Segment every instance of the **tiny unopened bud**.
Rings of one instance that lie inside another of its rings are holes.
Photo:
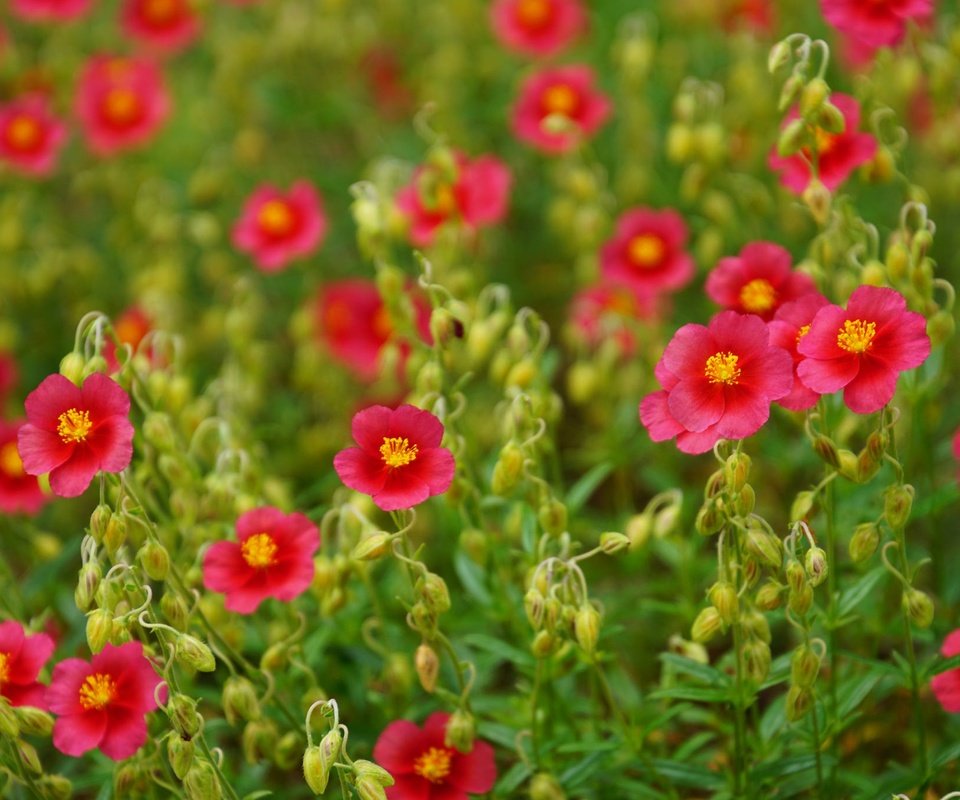
[[[825,225],[829,217],[832,203],[832,195],[830,191],[821,180],[813,177],[802,193],[802,198],[809,209],[815,221],[821,226]]]
[[[927,326],[927,332],[933,346],[935,347],[942,344],[952,337],[956,329],[956,322],[952,313],[943,308],[935,313],[929,318]]]
[[[854,482],[859,482],[859,461],[857,455],[847,449],[840,449],[838,452],[839,462],[837,468],[841,475]]]
[[[868,446],[858,454],[857,461],[857,482],[862,483],[866,483],[879,471],[881,464],[881,460],[875,457]]]
[[[708,598],[715,608],[724,624],[728,625],[732,623],[738,613],[739,601],[735,587],[727,581],[717,581],[708,592]]]
[[[676,529],[680,519],[681,508],[679,503],[671,503],[657,512],[654,517],[653,524],[653,534],[656,539],[664,538]]]
[[[143,785],[142,774],[137,764],[133,763],[127,763],[119,766],[115,772],[113,778],[113,793],[115,797],[130,797],[139,792]]]
[[[577,642],[587,655],[594,655],[599,635],[600,614],[592,605],[583,605],[577,610],[574,620],[574,631]]]
[[[825,436],[821,435],[817,435],[813,441],[813,449],[821,460],[833,467],[838,467],[840,462],[838,450],[832,440]]]
[[[89,649],[95,654],[99,653],[109,641],[113,626],[113,618],[111,613],[103,608],[98,608],[88,614],[86,624],[86,636]]]
[[[54,720],[50,713],[39,708],[25,705],[14,708],[19,725],[21,733],[26,735],[49,736],[53,728]]]
[[[277,672],[281,670],[286,666],[288,659],[288,645],[282,642],[279,642],[270,646],[266,649],[261,657],[260,664],[261,669],[271,672]]]
[[[814,685],[820,668],[821,660],[809,645],[803,644],[795,650],[791,658],[791,681],[793,685],[809,688]]]
[[[566,795],[557,779],[550,774],[545,772],[541,772],[534,775],[529,786],[529,800],[566,800]]]
[[[326,734],[321,741],[320,745],[311,747],[306,750],[303,761],[304,776],[312,791],[316,794],[322,794],[325,790],[332,772],[334,764],[339,757],[342,741],[342,735],[338,729],[333,729]]]
[[[786,699],[785,712],[786,719],[792,722],[800,719],[806,715],[812,707],[814,698],[813,692],[808,688],[794,685],[789,688]]]
[[[428,572],[417,581],[417,595],[434,614],[443,614],[451,608],[450,595],[445,581],[437,574]]]
[[[393,537],[390,533],[379,531],[361,540],[352,551],[351,556],[352,559],[362,561],[375,561],[388,553]]]
[[[812,510],[814,505],[815,495],[812,491],[806,490],[798,493],[795,498],[790,511],[790,520],[793,522],[806,519]]]
[[[787,41],[780,41],[775,44],[769,52],[767,66],[769,73],[773,74],[790,61],[791,47]]]
[[[531,588],[524,597],[524,606],[527,617],[530,624],[535,630],[539,630],[543,622],[545,609],[545,599],[541,592],[535,588]]]
[[[193,762],[195,754],[195,745],[192,739],[186,739],[177,733],[173,732],[167,737],[167,756],[173,770],[178,779],[182,780],[189,770]]]
[[[176,448],[176,438],[169,415],[163,412],[152,411],[146,414],[141,427],[145,440],[162,452],[173,452]]]
[[[59,373],[78,386],[82,383],[83,377],[83,372],[86,361],[83,355],[78,352],[70,352],[60,360]]]
[[[444,744],[448,747],[452,747],[462,753],[468,753],[472,751],[476,732],[476,723],[472,713],[462,708],[458,708],[449,719],[446,726]]]
[[[861,563],[869,558],[876,552],[880,539],[880,532],[878,526],[872,522],[860,524],[856,527],[849,543],[849,554],[854,563]]]
[[[102,576],[102,571],[98,563],[87,563],[80,569],[78,581],[74,596],[77,607],[82,611],[86,612],[91,606]]]
[[[168,702],[167,712],[175,728],[183,738],[191,739],[200,729],[203,717],[196,711],[197,701],[183,694],[177,694]]]
[[[428,693],[433,693],[436,687],[440,667],[439,658],[435,650],[428,643],[424,642],[417,647],[414,660],[415,668],[422,688]]]
[[[355,786],[358,796],[362,800],[387,800],[387,796],[383,785],[377,781],[367,777],[362,777],[356,781]]]
[[[782,602],[782,595],[784,588],[780,583],[773,579],[769,579],[758,589],[755,599],[756,605],[761,609],[765,611],[771,611],[779,608]]]
[[[278,732],[276,724],[266,718],[260,720],[247,723],[243,732],[241,742],[245,760],[251,764],[266,760],[272,760],[278,740]]]
[[[69,800],[73,795],[73,788],[69,779],[61,775],[42,775],[38,781],[44,797],[50,800]]]
[[[723,526],[725,521],[724,516],[715,500],[709,500],[702,506],[697,515],[695,522],[695,528],[701,535],[708,536],[718,532]]]
[[[216,660],[210,648],[198,638],[188,634],[182,634],[177,638],[175,654],[178,661],[201,672],[213,672],[216,668]]]
[[[830,95],[830,88],[824,79],[817,77],[808,82],[801,93],[800,104],[800,112],[802,116],[806,117],[814,114],[820,111],[824,103]]]
[[[806,574],[812,587],[817,587],[826,579],[828,571],[828,565],[825,551],[821,548],[817,547],[813,547],[806,552],[805,561]]]
[[[812,586],[807,582],[802,588],[796,591],[791,589],[788,596],[788,608],[795,614],[799,616],[804,616],[809,611],[812,606],[814,595]]]
[[[782,130],[777,141],[777,152],[780,157],[789,157],[794,155],[799,152],[804,146],[808,138],[807,126],[803,119],[797,118],[789,122]]]
[[[733,497],[733,505],[734,511],[738,516],[743,517],[749,516],[753,511],[756,499],[755,492],[752,486],[748,484],[743,486],[739,492]]]
[[[751,458],[746,453],[734,453],[728,457],[724,465],[724,475],[727,489],[732,493],[738,492],[747,484],[752,464]]]
[[[91,535],[98,544],[102,543],[106,528],[112,515],[112,510],[107,504],[99,504],[91,514],[89,530]]]
[[[364,779],[372,781],[384,787],[392,786],[395,781],[391,774],[382,767],[375,763],[368,760],[358,759],[352,762],[353,770],[358,779]]]
[[[15,746],[22,762],[30,772],[39,775],[43,773],[43,768],[36,750],[31,744],[21,739],[15,742]]]
[[[531,645],[531,650],[537,658],[542,659],[547,657],[552,654],[557,644],[557,638],[553,634],[546,630],[541,630],[536,635]]]
[[[626,534],[630,540],[631,549],[640,548],[647,542],[652,533],[652,520],[649,515],[642,513],[633,515],[627,522],[625,528]]]
[[[103,534],[103,544],[111,555],[115,555],[118,550],[126,542],[127,534],[127,524],[125,516],[119,513],[112,513]]]
[[[220,784],[215,771],[209,762],[196,760],[187,773],[183,780],[184,789],[188,800],[219,800],[221,793]]]
[[[711,605],[703,608],[696,618],[691,628],[691,638],[694,642],[703,643],[710,641],[723,626],[723,621],[717,609]]]
[[[814,116],[816,125],[828,134],[839,134],[844,132],[846,125],[846,121],[841,111],[833,104],[827,101],[821,103],[819,108]]]
[[[184,601],[180,596],[173,592],[168,591],[163,594],[160,601],[160,607],[164,616],[171,626],[179,630],[185,630],[187,626],[188,610]]]
[[[771,661],[771,654],[769,646],[766,642],[758,639],[750,639],[742,645],[741,657],[744,674],[747,679],[757,684],[763,683],[768,674]]]
[[[540,505],[538,516],[541,525],[546,532],[555,536],[558,536],[566,530],[567,522],[567,510],[565,505],[555,498],[551,498]]]
[[[709,500],[722,494],[726,489],[727,484],[726,469],[718,469],[709,476],[705,484],[704,495],[704,500]]]
[[[259,719],[261,715],[261,711],[256,690],[250,680],[241,676],[232,676],[225,682],[222,698],[222,703],[226,719],[231,724],[235,724],[238,720],[251,721]]]
[[[902,598],[902,603],[912,622],[919,628],[926,628],[931,625],[934,617],[934,606],[930,597],[922,591],[913,588],[909,588],[904,591]]]
[[[625,549],[630,546],[630,538],[623,534],[618,532],[605,532],[600,534],[599,545],[605,554],[612,555]]]
[[[751,528],[746,532],[745,543],[746,550],[759,561],[775,569],[780,567],[782,560],[782,544],[779,538],[760,528]]]
[[[274,750],[273,756],[273,760],[277,767],[282,770],[288,770],[293,768],[301,759],[301,754],[304,750],[303,745],[303,736],[297,731],[288,731],[280,737]]]
[[[884,515],[889,525],[896,530],[902,528],[909,518],[911,512],[914,493],[913,487],[909,485],[895,485],[888,488],[884,494]]]
[[[6,738],[15,739],[19,736],[20,731],[20,727],[18,719],[13,709],[5,697],[0,696],[0,735]]]
[[[139,550],[137,557],[144,571],[151,580],[160,581],[165,580],[170,567],[170,558],[165,546],[154,540],[146,542]]]

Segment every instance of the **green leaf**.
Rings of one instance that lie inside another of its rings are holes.
[[[599,772],[607,756],[607,752],[594,752],[589,754],[583,759],[566,770],[560,775],[559,779],[565,788],[573,789],[577,784],[590,778]]]
[[[569,513],[573,514],[579,511],[594,492],[613,470],[615,465],[611,462],[602,462],[589,470],[577,480],[567,493],[566,502]]]
[[[723,789],[726,784],[726,779],[723,775],[719,775],[705,768],[685,762],[659,760],[652,760],[650,764],[659,777],[666,778],[676,785],[704,789]]]
[[[274,793],[270,790],[258,790],[244,796],[242,800],[258,800],[261,798],[272,796]]]
[[[492,654],[503,660],[519,665],[532,666],[535,660],[532,654],[507,644],[499,639],[483,634],[476,633],[463,636],[461,640],[464,644]]]
[[[530,768],[524,762],[518,762],[511,767],[500,779],[497,783],[495,791],[497,793],[508,794],[512,792],[522,783],[529,778],[532,773]]]
[[[838,615],[843,618],[855,610],[859,605],[876,586],[886,573],[886,569],[882,566],[874,569],[864,575],[848,589],[841,593],[838,606]]]
[[[484,574],[480,567],[463,551],[456,551],[454,558],[454,567],[466,592],[480,604],[488,607],[493,603],[493,598],[484,583]]]
[[[658,657],[664,664],[670,666],[673,670],[693,677],[711,686],[730,686],[731,682],[730,677],[716,668],[673,653],[662,653]]]
[[[715,703],[727,703],[732,701],[732,690],[728,688],[714,688],[690,686],[677,686],[655,691],[648,695],[648,699],[654,700],[661,699],[687,700],[696,702]]]
[[[838,697],[837,718],[842,720],[856,710],[880,680],[880,675],[873,674],[860,677],[855,680],[847,682],[841,685],[838,691]]]

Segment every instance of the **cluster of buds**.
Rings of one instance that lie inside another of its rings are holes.
[[[662,539],[677,531],[681,519],[682,505],[682,494],[679,489],[671,489],[653,496],[643,511],[630,517],[626,522],[625,531],[631,550],[642,548],[650,538]]]
[[[0,742],[5,752],[12,756],[12,763],[5,759],[1,761],[6,773],[24,786],[33,786],[42,792],[41,797],[56,800],[72,797],[71,782],[63,776],[46,774],[40,761],[36,748],[23,737],[34,736],[49,738],[53,728],[54,718],[47,712],[31,706],[12,706],[5,697],[0,696]]]
[[[857,483],[867,483],[878,473],[883,463],[890,440],[890,430],[897,420],[883,416],[879,428],[868,435],[863,447],[856,453],[849,449],[838,446],[834,439],[816,430],[814,425],[819,419],[819,414],[815,412],[807,416],[806,431],[814,452],[826,465],[848,480]],[[791,509],[791,521],[799,521],[809,516],[816,502],[818,493],[827,485],[824,481],[814,491],[806,490],[798,494]]]

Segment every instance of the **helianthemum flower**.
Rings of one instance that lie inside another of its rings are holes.
[[[743,247],[739,255],[722,258],[708,276],[706,283],[706,292],[713,301],[725,308],[743,313],[754,314],[766,320],[772,319],[776,311],[782,304],[815,291],[814,282],[808,275],[791,270],[792,259],[788,251],[772,242],[752,242]]]
[[[490,9],[492,27],[497,38],[509,49],[525,55],[543,57],[553,55],[561,51],[585,31],[587,20],[586,12],[580,0],[495,0]]]
[[[131,354],[136,354],[139,344],[152,329],[152,321],[143,309],[138,306],[131,306],[119,315],[113,322],[113,331],[121,345],[129,345]],[[109,370],[112,374],[120,369],[120,365],[117,356],[117,345],[112,338],[107,338],[102,353],[107,362]]]
[[[108,644],[88,662],[76,658],[66,659],[55,666],[46,697],[49,710],[58,716],[53,729],[53,745],[66,755],[79,756],[96,747],[111,759],[120,760],[132,756],[147,741],[147,727],[145,715],[157,707],[155,692],[161,680],[145,655],[140,642],[132,641],[119,646]]]
[[[823,395],[844,389],[844,402],[855,413],[871,413],[879,410],[893,398],[899,373],[920,366],[930,354],[931,345],[926,330],[926,321],[921,315],[907,310],[905,298],[893,289],[861,285],[851,296],[846,309],[829,304],[817,312],[806,335],[799,341],[797,348],[803,359],[796,369],[802,383]]]
[[[656,376],[664,389],[644,397],[640,407],[641,420],[654,441],[662,441],[676,437],[679,450],[689,453],[707,452],[721,438],[736,440],[747,437],[758,431],[768,420],[770,403],[784,396],[791,390],[793,379],[792,361],[787,351],[769,344],[767,327],[759,317],[726,311],[715,316],[708,327],[689,323],[677,331],[656,367]]]
[[[931,680],[931,688],[938,701],[944,710],[950,713],[960,713],[960,668],[956,668],[937,674]],[[949,633],[944,641],[940,652],[946,659],[960,654],[960,628]]]
[[[161,51],[174,52],[186,47],[195,39],[200,30],[200,20],[191,5],[190,0],[125,0],[121,14],[122,25],[125,33],[133,39]]]
[[[84,15],[90,8],[93,0],[11,0],[10,9],[18,16],[24,19],[40,22],[55,21],[69,21]]]
[[[42,490],[36,477],[25,472],[18,450],[17,440],[18,432],[24,423],[20,420],[9,422],[0,420],[0,512],[7,514],[22,512],[34,515],[48,499]]]
[[[387,800],[466,800],[472,794],[481,794],[490,791],[496,779],[496,767],[493,748],[485,742],[476,739],[470,752],[463,753],[445,744],[445,733],[449,715],[435,712],[427,718],[422,729],[410,721],[401,720],[390,723],[377,740],[373,753],[374,760],[394,777],[395,785],[386,788]]]
[[[30,706],[47,710],[44,694],[47,688],[37,681],[38,674],[52,654],[55,648],[55,643],[51,637],[43,633],[27,635],[20,623],[12,621],[0,623],[0,696],[4,697],[12,706]]]
[[[806,410],[816,404],[821,395],[808,387],[796,376],[796,367],[803,359],[797,349],[798,344],[809,331],[812,321],[819,309],[829,304],[827,299],[817,292],[812,292],[783,305],[778,309],[774,318],[768,325],[771,344],[782,348],[791,354],[794,362],[794,384],[789,394],[776,401],[785,408],[796,411]]]
[[[247,200],[232,233],[233,243],[239,249],[250,254],[260,269],[265,272],[275,272],[284,268],[290,261],[310,255],[318,248],[326,232],[327,221],[319,194],[308,181],[301,180],[294,183],[287,194],[271,185],[260,186]]]
[[[226,594],[225,608],[243,614],[253,613],[263,600],[272,597],[284,602],[292,601],[308,588],[314,576],[313,555],[321,544],[317,526],[301,513],[285,514],[274,507],[260,507],[242,514],[236,521],[237,540],[214,543],[205,553],[203,564],[204,586],[209,590]]]
[[[613,337],[624,357],[632,355],[636,349],[636,337],[630,325],[631,321],[653,318],[655,307],[651,295],[636,293],[630,286],[602,283],[579,291],[572,300],[570,315],[575,337],[592,347],[598,347]]]
[[[335,456],[334,465],[341,480],[350,488],[372,496],[374,503],[384,511],[410,508],[448,489],[454,476],[455,464],[453,453],[440,446],[444,427],[433,414],[408,404],[394,409],[377,405],[362,410],[355,415],[352,422],[352,435],[358,446],[341,451]]]
[[[54,168],[60,151],[66,139],[67,129],[63,122],[53,114],[48,98],[40,93],[18,97],[0,108],[0,160],[18,172],[28,175],[40,177],[50,174]]]
[[[60,374],[49,375],[25,400],[27,421],[18,432],[18,444],[24,470],[32,476],[50,472],[50,486],[54,493],[64,497],[78,496],[87,488],[97,472],[119,472],[128,466],[132,457],[133,427],[128,418],[130,407],[129,395],[114,381],[99,372],[85,378],[81,389]]]
[[[609,117],[612,110],[611,101],[595,88],[595,75],[590,67],[579,65],[546,68],[526,79],[521,87],[519,97],[513,108],[512,127],[517,137],[545,152],[555,154],[571,150],[579,140],[592,137]],[[544,123],[553,116],[563,123],[559,129],[550,129]]]
[[[821,10],[828,23],[854,41],[873,48],[896,45],[904,38],[909,21],[924,21],[932,15],[934,8],[934,0],[820,0]]]

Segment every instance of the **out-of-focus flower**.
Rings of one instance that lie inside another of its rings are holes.
[[[722,15],[724,26],[727,30],[734,30],[738,28],[743,28],[759,33],[768,33],[774,28],[774,10],[772,0],[724,0]]]
[[[351,489],[370,495],[377,506],[386,511],[410,508],[423,502],[431,496],[444,493],[450,487],[455,471],[455,462],[452,452],[440,446],[444,429],[440,421],[430,412],[406,404],[394,409],[379,404],[359,411],[352,419],[352,435],[358,446],[342,450],[334,457],[334,466],[342,482]]]
[[[90,9],[93,0],[11,0],[10,7],[13,13],[23,19],[33,21],[42,22],[71,21],[83,15]]]
[[[50,174],[54,169],[59,153],[67,138],[67,126],[51,111],[49,99],[40,93],[21,96],[0,108],[0,160],[22,174],[40,177]]]
[[[806,335],[800,339],[797,348],[803,359],[797,367],[797,375],[806,386],[823,395],[844,389],[844,403],[854,412],[863,414],[877,412],[893,398],[899,373],[920,366],[930,354],[931,347],[924,316],[907,310],[905,298],[893,289],[861,285],[851,296],[846,309],[829,304],[817,312]]]
[[[301,513],[285,514],[274,507],[260,507],[242,514],[236,521],[237,541],[223,541],[213,544],[205,553],[203,565],[204,586],[209,590],[226,594],[225,608],[243,614],[252,614],[263,600],[272,597],[284,602],[292,601],[308,588],[314,576],[313,556],[321,544],[317,526]]]
[[[945,712],[954,713],[960,713],[960,667],[936,674],[931,680],[931,689]],[[944,641],[940,652],[946,659],[960,654],[960,628],[949,633]]]
[[[770,403],[790,393],[793,382],[792,360],[786,350],[770,345],[767,327],[758,316],[725,311],[716,315],[707,327],[695,324],[685,325],[677,331],[656,367],[655,373],[663,389],[644,398],[640,405],[640,418],[654,442],[676,438],[678,449],[688,453],[705,453],[721,438],[737,440],[747,437],[759,430],[768,419]]]
[[[595,76],[591,68],[581,65],[544,68],[527,78],[523,83],[512,113],[512,128],[517,137],[545,152],[555,154],[566,152],[575,147],[580,140],[592,137],[612,113],[612,102],[595,88]],[[552,126],[553,118],[563,124]]]
[[[601,273],[607,282],[626,285],[639,294],[652,295],[678,290],[690,282],[695,270],[693,259],[685,250],[688,232],[682,217],[674,210],[659,211],[641,206],[623,213],[617,222],[614,234],[602,247],[600,253]]]
[[[91,58],[83,69],[77,86],[74,107],[90,149],[98,155],[105,156],[146,144],[163,124],[170,113],[171,103],[161,72],[156,65],[145,59],[102,55]]]
[[[931,16],[934,10],[934,0],[820,0],[821,10],[827,22],[840,32],[863,44],[874,48],[897,45],[904,38],[908,23],[912,21],[922,22]]]
[[[750,243],[743,247],[739,255],[722,258],[708,276],[706,283],[706,292],[713,301],[727,309],[759,316],[766,321],[772,319],[778,308],[785,303],[815,291],[815,285],[808,275],[791,270],[792,259],[788,251],[777,244],[762,241]]]
[[[377,46],[366,52],[360,63],[361,69],[381,113],[392,119],[409,116],[416,105],[414,93],[404,80],[401,64],[394,50],[384,46]]]
[[[44,632],[27,636],[20,622],[7,621],[0,624],[0,696],[4,697],[12,706],[30,706],[46,710],[47,706],[44,695],[46,687],[37,681],[38,674],[52,654],[55,648],[54,640]]]
[[[581,0],[495,0],[490,9],[492,28],[498,40],[508,49],[526,55],[540,57],[554,55],[565,48],[586,30],[587,16]]]
[[[11,514],[19,512],[34,514],[44,505],[48,498],[43,492],[35,476],[26,473],[18,451],[17,434],[24,421],[19,420],[10,422],[0,420],[0,512]]]
[[[152,322],[148,315],[138,306],[132,306],[120,314],[113,323],[113,329],[121,344],[130,346],[133,353],[135,353],[141,341],[152,330]],[[110,373],[118,371],[120,365],[116,357],[117,344],[109,337],[104,344],[102,354],[107,362]]]
[[[125,0],[121,13],[121,21],[124,32],[134,40],[161,51],[170,52],[179,51],[187,46],[196,38],[200,31],[200,19],[193,9],[189,0]]]
[[[133,427],[129,420],[130,400],[126,392],[114,381],[102,374],[96,372],[85,379],[81,389],[59,373],[48,376],[27,397],[25,403],[27,421],[18,431],[18,445],[24,471],[33,476],[50,472],[50,487],[55,494],[65,497],[78,496],[87,488],[98,471],[119,472],[128,466],[132,457]]]
[[[845,124],[843,132],[835,134],[817,128],[817,175],[827,189],[832,191],[847,179],[857,167],[871,160],[876,153],[877,141],[871,134],[857,132],[860,122],[860,106],[854,98],[840,93],[830,95],[830,101],[842,114]],[[774,147],[770,154],[768,162],[771,169],[780,172],[780,182],[793,193],[802,194],[813,177],[812,163],[814,154],[807,148],[792,156],[780,156]],[[786,117],[783,127],[799,117],[799,110],[793,109]]]
[[[16,385],[18,378],[18,370],[16,361],[12,354],[6,352],[0,351],[0,404],[2,404],[12,389]]]
[[[828,304],[828,300],[817,292],[812,292],[790,302],[783,304],[777,311],[773,320],[768,324],[771,344],[782,348],[791,354],[794,362],[794,382],[791,392],[777,401],[781,405],[789,410],[799,411],[811,408],[818,401],[820,394],[807,387],[796,375],[796,367],[803,358],[797,350],[797,346],[804,336],[809,332],[812,321],[819,309]]]
[[[483,155],[472,161],[461,153],[454,153],[453,174],[447,174],[443,168],[434,164],[421,165],[415,172],[411,183],[401,188],[396,197],[397,207],[410,219],[410,239],[415,246],[430,246],[439,227],[446,222],[460,220],[469,228],[483,227],[500,221],[506,215],[512,178],[508,166],[492,155]]]
[[[58,716],[53,729],[53,745],[66,755],[79,756],[96,747],[111,759],[120,760],[132,756],[147,740],[146,714],[157,708],[155,691],[161,680],[145,655],[140,642],[132,641],[119,646],[108,644],[88,662],[76,658],[66,659],[55,666],[46,695],[48,709]]]
[[[598,347],[612,336],[616,339],[623,356],[633,355],[636,350],[636,338],[629,323],[639,319],[651,319],[656,311],[652,295],[638,293],[628,286],[603,283],[582,290],[575,295],[572,302],[570,316],[577,335],[591,347]]]
[[[422,728],[409,721],[400,720],[390,723],[381,734],[374,747],[373,756],[376,762],[390,773],[396,783],[386,789],[387,800],[467,800],[470,794],[482,794],[490,791],[496,781],[496,767],[493,748],[483,740],[476,740],[469,752],[463,753],[445,744],[446,728],[450,716],[442,712],[429,715]]]
[[[234,246],[250,255],[263,272],[276,272],[288,265],[290,261],[312,254],[321,243],[327,229],[327,221],[319,194],[309,182],[299,179],[286,194],[272,185],[264,185],[253,192],[246,202],[240,217],[234,226],[232,235]]]

